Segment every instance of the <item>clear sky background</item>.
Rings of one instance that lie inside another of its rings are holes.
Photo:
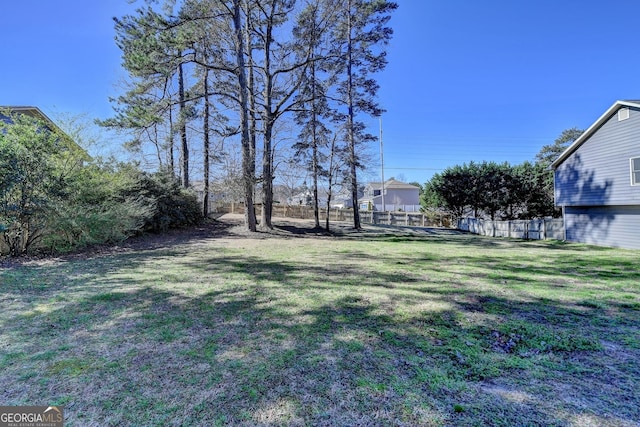
[[[640,0],[597,1],[593,0],[397,0],[400,6],[390,21],[395,33],[389,49],[389,66],[379,77],[381,88],[379,100],[387,111],[382,118],[386,178],[399,175],[410,181],[426,182],[433,173],[453,165],[474,160],[508,161],[514,164],[533,159],[543,145],[551,143],[565,129],[572,127],[587,128],[617,99],[640,99],[639,54],[635,34],[640,14]],[[108,98],[119,94],[118,83],[125,75],[120,66],[120,53],[114,42],[113,16],[121,16],[136,8],[125,0],[23,0],[3,2],[1,9],[0,105],[35,105],[52,117],[59,113],[87,114],[91,117],[106,118],[113,113]],[[368,121],[371,133],[378,134],[378,123],[377,119]]]

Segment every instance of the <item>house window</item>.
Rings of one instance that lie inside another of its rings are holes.
[[[380,196],[381,194],[381,190],[377,189],[379,190],[374,190],[373,193],[374,197],[376,196]]]
[[[640,157],[635,157],[637,158],[630,158],[631,180],[631,185],[640,185]]]

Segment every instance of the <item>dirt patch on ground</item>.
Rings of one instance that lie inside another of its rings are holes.
[[[93,258],[99,256],[105,256],[127,252],[157,249],[181,244],[200,239],[205,239],[225,234],[228,229],[235,228],[234,224],[223,221],[213,220],[208,220],[197,226],[184,229],[175,229],[162,233],[156,234],[150,233],[132,237],[122,242],[115,244],[94,245],[71,253],[60,255],[43,254],[45,253],[24,255],[17,257],[0,257],[0,268],[8,268],[23,265],[46,265],[54,262],[61,261]]]
[[[361,229],[356,230],[350,222],[331,222],[329,232],[323,228],[315,228],[313,220],[305,219],[273,217],[274,229],[260,229],[256,232],[247,231],[244,225],[244,217],[240,214],[226,214],[214,219],[210,219],[195,227],[171,230],[160,234],[148,234],[132,237],[118,244],[92,246],[73,253],[54,256],[46,254],[26,255],[18,257],[8,257],[0,258],[0,268],[8,268],[21,265],[45,265],[49,263],[64,260],[83,259],[134,251],[153,250],[212,238],[233,240],[244,239],[243,246],[249,245],[252,240],[300,238],[356,238],[367,237],[371,238],[388,236],[413,237],[436,235],[458,235],[462,233],[453,229],[363,224]]]

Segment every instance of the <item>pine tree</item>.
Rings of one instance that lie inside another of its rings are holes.
[[[130,74],[129,89],[124,95],[112,100],[115,104],[115,117],[101,122],[102,125],[123,130],[133,130],[135,135],[129,146],[135,149],[140,147],[143,139],[150,139],[156,147],[159,166],[163,163],[162,149],[168,150],[169,163],[173,168],[173,122],[173,109],[176,104],[179,108],[177,125],[180,136],[180,168],[183,187],[189,187],[189,147],[186,128],[187,122],[193,118],[193,109],[187,107],[185,67],[187,50],[186,43],[188,33],[177,17],[161,13],[148,6],[139,9],[132,15],[127,15],[121,18],[115,18],[116,43],[122,51],[123,66]],[[157,130],[168,121],[167,138],[161,138]],[[173,88],[176,78],[178,89]]]
[[[322,148],[328,146],[331,132],[325,122],[332,115],[327,96],[329,76],[323,69],[323,64],[328,53],[323,47],[326,43],[331,26],[336,20],[335,13],[336,9],[333,1],[319,0],[308,4],[298,17],[297,25],[294,29],[294,36],[300,46],[304,46],[303,54],[308,56],[309,64],[303,77],[304,81],[297,97],[300,106],[296,116],[296,122],[301,128],[298,141],[294,146],[298,157],[304,157],[308,159],[308,168],[312,175],[313,190],[314,223],[316,228],[320,228],[318,189],[319,178],[328,176],[329,170],[322,167],[323,161],[327,156],[322,152]]]
[[[357,171],[360,166],[357,146],[364,143],[375,141],[376,137],[366,132],[365,126],[358,118],[359,114],[366,114],[376,117],[384,112],[375,100],[379,86],[370,74],[384,70],[387,63],[385,47],[390,40],[393,32],[387,25],[390,18],[390,13],[398,7],[397,3],[384,0],[345,0],[340,15],[342,19],[334,32],[335,54],[334,68],[339,78],[337,92],[340,102],[346,111],[342,116],[346,121],[345,133],[348,149],[349,181],[354,212],[354,228],[361,229],[359,213]]]

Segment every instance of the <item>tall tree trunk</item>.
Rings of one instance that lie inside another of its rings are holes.
[[[241,12],[241,0],[234,0],[233,5],[233,20],[236,42],[236,59],[238,67],[237,74],[240,92],[240,112],[241,132],[243,185],[245,196],[245,225],[249,231],[256,231],[256,220],[253,202],[253,197],[255,173],[255,160],[252,160],[251,140],[249,130],[248,91],[245,60],[244,56],[245,50]]]
[[[204,219],[209,216],[209,191],[210,155],[209,122],[210,106],[208,90],[208,68],[205,68],[203,80],[204,98],[204,111],[203,128],[204,134],[203,149],[204,161],[203,168],[204,166],[203,179],[203,203],[202,210]]]
[[[180,124],[181,143],[182,171],[182,184],[184,188],[189,188],[189,154],[187,138],[186,123],[186,103],[184,87],[183,64],[180,64],[178,69],[179,87]]]
[[[163,167],[162,154],[162,147],[158,137],[158,125],[157,123],[153,125],[154,133],[154,145],[156,149],[156,154],[158,162],[160,169],[164,168]]]
[[[312,130],[312,161],[313,183],[314,207],[314,224],[316,228],[320,228],[319,210],[318,191],[318,181],[319,167],[318,154],[317,127],[318,113],[317,113],[316,90],[316,75],[315,71],[316,65],[313,61],[311,64],[312,90],[312,121],[313,125]],[[327,209],[327,216],[329,211]]]
[[[352,63],[352,51],[353,45],[352,34],[352,18],[351,1],[348,1],[347,24],[347,80],[348,124],[348,131],[350,178],[352,202],[353,206],[353,223],[355,229],[361,229],[358,201],[357,166],[357,160],[355,147],[356,141],[355,130],[354,97],[353,93],[354,89]]]
[[[272,154],[273,117],[267,110],[265,123],[262,162],[263,166],[262,197],[261,228],[272,229],[273,189],[273,177]]]
[[[169,109],[169,148],[169,166],[172,174],[175,174],[174,147],[174,140],[173,117],[173,108],[170,104]]]
[[[264,40],[264,101],[265,103],[263,116],[264,128],[263,143],[262,172],[262,200],[261,227],[267,229],[272,229],[273,183],[272,150],[272,142],[274,118],[272,109],[273,93],[273,77],[271,73],[271,52],[273,16],[271,16],[267,24],[267,28]],[[273,13],[275,6],[273,3],[271,11]]]
[[[327,203],[326,208],[327,206],[326,227],[326,231],[329,232],[330,230],[330,203],[332,196],[332,188],[334,172],[334,164],[335,144],[337,136],[336,134],[332,140],[330,151],[330,155],[328,173],[328,184]]]
[[[320,228],[319,204],[318,185],[318,176],[319,172],[318,159],[318,147],[316,142],[313,147],[313,186],[314,208],[314,228]],[[315,128],[314,131],[315,134]]]
[[[245,0],[244,7],[247,18],[245,21],[245,41],[247,60],[248,88],[249,123],[249,131],[250,143],[249,147],[250,151],[250,167],[252,171],[255,189],[256,155],[256,137],[257,131],[255,85],[253,53],[253,49],[251,39],[251,33],[250,20],[251,12],[248,0]]]

